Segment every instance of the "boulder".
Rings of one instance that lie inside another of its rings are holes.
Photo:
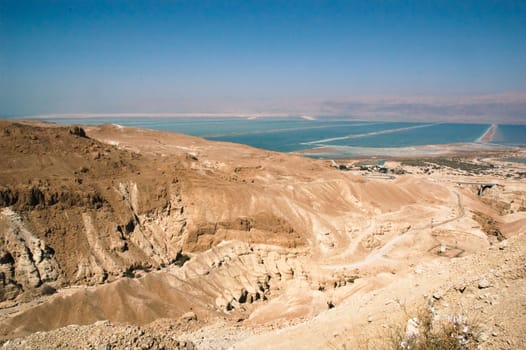
[[[491,285],[489,281],[485,278],[483,278],[479,280],[478,284],[478,288],[481,289],[489,288]]]

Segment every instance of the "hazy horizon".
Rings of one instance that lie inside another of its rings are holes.
[[[332,1],[325,2],[303,1],[211,1],[136,2],[120,1],[19,1],[8,0],[0,2],[0,117],[70,114],[141,114],[344,115],[371,120],[413,120],[507,123],[526,123],[526,3],[514,1],[418,2]]]

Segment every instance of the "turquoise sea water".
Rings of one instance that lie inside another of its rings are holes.
[[[501,159],[504,161],[518,163],[526,163],[526,158],[517,158],[513,157],[511,158],[507,158]]]
[[[493,142],[500,144],[507,145],[526,145],[526,125],[498,125],[494,138]]]
[[[245,144],[259,148],[283,152],[290,152],[327,147],[346,155],[352,155],[354,149],[365,148],[372,150],[377,149],[396,148],[438,144],[467,143],[475,142],[490,128],[489,124],[418,123],[400,122],[365,122],[349,118],[321,117],[316,120],[307,120],[299,117],[267,118],[250,119],[234,117],[227,118],[159,117],[100,117],[102,118],[46,119],[49,121],[67,124],[100,124],[109,123],[181,133],[203,137],[208,139]],[[526,125],[498,125],[493,143],[505,145],[526,145]]]

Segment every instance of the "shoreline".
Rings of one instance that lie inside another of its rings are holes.
[[[476,143],[465,143],[434,145],[426,145],[403,147],[380,148],[364,147],[347,147],[345,148],[330,146],[307,149],[291,152],[314,158],[352,158],[385,157],[397,158],[402,157],[439,157],[457,154],[467,154],[491,152],[508,152],[523,148],[519,146],[515,147],[479,142]]]
[[[329,138],[306,142],[301,144],[322,144],[328,142],[336,141],[338,140],[353,139],[372,136],[388,134],[395,133],[399,133],[397,132],[421,128],[428,127],[440,124],[441,123],[435,123],[431,124],[426,124],[400,128],[375,131],[365,133]]]
[[[496,135],[497,124],[492,124],[486,131],[482,136],[477,139],[477,142],[486,143],[488,143],[494,141],[495,133]]]

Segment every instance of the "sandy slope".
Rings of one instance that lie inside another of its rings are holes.
[[[203,348],[215,348],[211,338],[222,336],[221,346],[231,346],[245,335],[260,334],[237,344],[235,348],[326,348],[330,345],[357,344],[347,337],[350,329],[362,329],[368,336],[379,330],[377,318],[385,324],[404,318],[400,304],[410,308],[439,289],[449,290],[460,280],[466,265],[473,269],[474,280],[507,260],[514,275],[524,260],[523,239],[526,225],[526,211],[522,208],[526,190],[526,182],[493,174],[480,175],[475,181],[498,183],[480,198],[475,185],[458,185],[464,178],[447,169],[432,175],[407,174],[388,179],[366,177],[357,172],[339,172],[324,162],[227,143],[211,142],[188,136],[115,126],[86,127],[87,139],[70,133],[68,129],[3,123],[2,160],[12,166],[0,171],[4,207],[0,221],[4,259],[0,267],[23,287],[19,290],[4,281],[4,295],[19,297],[3,305],[0,322],[4,339],[73,324],[90,324],[98,320],[143,325],[162,319],[177,319],[189,311],[196,313],[199,325],[195,333],[184,333]],[[487,251],[498,239],[491,235],[497,227],[512,242],[509,249]],[[52,252],[42,260],[28,258],[21,263],[26,248],[39,254],[39,250]],[[55,295],[35,298],[43,283],[59,288]],[[524,340],[504,322],[513,346]],[[22,233],[36,242],[32,247],[19,238]],[[29,279],[33,271],[52,271],[45,281],[41,272]],[[523,331],[524,319],[518,316],[513,319]],[[513,287],[523,288],[521,273]],[[184,255],[191,259],[181,267],[177,266]],[[170,332],[178,335],[183,331],[175,325]],[[50,201],[54,192],[59,194],[57,202]],[[35,202],[33,192],[43,193]],[[101,198],[94,203],[82,198]],[[60,289],[69,284],[81,287]],[[507,270],[500,271],[510,281]],[[280,330],[266,331],[271,326]]]

